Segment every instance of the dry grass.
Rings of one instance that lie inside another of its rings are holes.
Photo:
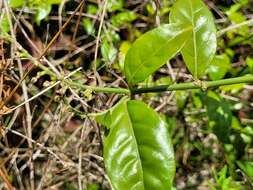
[[[80,189],[87,189],[87,184],[97,183],[109,188],[104,171],[103,164],[103,159],[101,156],[101,136],[97,124],[92,121],[88,118],[78,117],[74,109],[81,109],[85,114],[89,111],[94,111],[87,99],[79,96],[80,92],[76,89],[64,83],[65,79],[72,77],[78,73],[82,75],[84,81],[94,78],[92,73],[85,74],[81,71],[81,67],[78,67],[72,71],[64,70],[63,66],[68,58],[55,60],[48,60],[45,56],[48,52],[53,53],[53,46],[59,45],[59,48],[65,48],[61,42],[65,37],[62,32],[68,27],[74,24],[70,23],[77,20],[72,41],[68,41],[70,46],[69,53],[64,56],[73,56],[86,49],[87,43],[82,47],[75,46],[76,35],[80,21],[80,16],[74,16],[83,9],[83,2],[81,2],[76,10],[68,17],[63,26],[59,25],[58,31],[47,45],[38,39],[30,23],[21,10],[18,14],[13,12],[9,7],[6,1],[1,1],[1,9],[6,12],[9,23],[11,23],[10,32],[10,36],[2,38],[0,42],[1,62],[0,90],[1,116],[0,122],[1,126],[1,137],[0,149],[1,157],[0,174],[3,183],[0,184],[0,189],[18,189],[22,190],[33,189],[71,189],[71,186]],[[80,65],[80,61],[78,58],[71,63]],[[20,34],[23,39],[17,39]],[[22,57],[20,53],[25,53],[26,55]],[[102,99],[94,96],[92,99]],[[73,108],[69,105],[73,103]]]
[[[73,84],[106,86],[111,87],[127,87],[121,72],[114,69],[111,63],[104,63],[98,68],[95,63],[101,59],[99,48],[103,32],[112,27],[109,22],[109,14],[105,8],[107,1],[88,0],[100,7],[95,15],[84,14],[85,4],[72,0],[72,6],[67,7],[71,2],[64,0],[56,10],[57,14],[51,14],[48,20],[39,27],[32,22],[33,12],[25,9],[11,10],[6,0],[0,0],[1,15],[6,14],[10,24],[10,36],[0,36],[0,190],[6,189],[29,190],[70,190],[74,189],[87,190],[89,185],[95,183],[100,185],[102,189],[111,189],[104,170],[102,154],[102,142],[104,131],[86,114],[96,112],[100,112],[109,108],[117,102],[122,95],[112,94],[94,93],[88,89],[84,90]],[[208,147],[220,151],[215,138],[201,134],[201,129],[195,126],[203,126],[203,120],[188,124],[186,120],[188,116],[196,115],[196,111],[187,108],[183,111],[178,109],[176,101],[176,92],[167,92],[156,96],[143,95],[142,99],[151,105],[159,112],[178,116],[182,121],[178,125],[177,133],[186,135],[178,137],[180,141],[176,148],[176,158],[180,160],[183,167],[179,169],[176,178],[176,182],[181,189],[185,188],[187,181],[191,177],[198,183],[210,178],[210,164],[204,162],[195,167],[189,160],[192,149],[184,150],[184,144],[194,142],[196,138],[203,140]],[[161,23],[158,11],[152,19],[142,14],[144,7],[149,1],[135,0],[137,1],[127,1],[132,10],[139,14],[139,19],[134,26],[143,32]],[[191,81],[191,77],[187,72],[180,58],[178,56],[173,62],[160,69],[158,76],[170,75],[173,81]],[[91,37],[84,33],[80,23],[82,18],[91,18],[96,29],[96,35]],[[223,93],[224,98],[239,102],[241,101],[240,97],[234,97]],[[132,34],[125,34],[126,27],[121,30],[117,28],[113,29],[123,35],[129,35],[132,41]],[[222,13],[218,11],[212,1],[208,1],[211,8],[223,17]],[[244,94],[252,93],[252,85],[245,89]],[[227,23],[225,16],[216,22]],[[252,104],[248,103],[246,112],[252,109]],[[198,188],[208,189],[206,183]],[[216,161],[221,158],[216,155],[212,159]],[[249,102],[250,96],[244,100]],[[209,144],[212,139],[215,143]],[[157,6],[158,1],[152,5]],[[201,175],[201,179],[196,179]],[[188,172],[192,174],[188,176]]]

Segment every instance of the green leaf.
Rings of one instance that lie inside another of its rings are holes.
[[[15,8],[22,7],[24,5],[25,1],[26,0],[9,0],[9,3],[10,7]]]
[[[225,54],[221,54],[223,55],[219,55],[215,56],[211,63],[208,67],[208,73],[209,77],[213,80],[219,80],[223,78],[227,72],[231,67],[230,61],[229,57]]]
[[[189,92],[188,91],[184,91],[180,90],[181,91],[177,91],[175,92],[176,96],[176,104],[179,109],[183,109],[185,106],[187,99],[189,95]]]
[[[122,72],[123,70],[124,72],[124,67],[125,57],[128,51],[131,46],[131,44],[127,41],[123,41],[120,46],[119,51],[119,66]]]
[[[245,174],[249,177],[252,182],[253,182],[253,162],[247,161],[237,161],[238,166],[240,167]]]
[[[181,23],[187,26],[191,26],[192,28],[191,34],[191,38],[187,41],[181,52],[183,56],[185,62],[188,68],[192,75],[196,78],[200,78],[205,72],[208,66],[212,60],[215,54],[217,45],[216,38],[216,30],[213,17],[207,6],[200,0],[178,0],[174,4],[170,14],[170,23]]]
[[[209,90],[204,100],[205,105],[206,103],[207,108],[207,112],[209,120],[209,124],[215,134],[221,142],[225,143],[229,143],[229,136],[231,129],[232,117],[232,113],[230,109],[229,104],[217,94]]]
[[[115,59],[117,55],[117,49],[104,38],[102,38],[101,52],[103,59],[107,62],[112,63]]]
[[[241,183],[242,182],[234,181],[234,179],[230,176],[228,176],[228,167],[226,164],[216,175],[216,171],[213,171],[214,178],[216,183],[214,187],[210,182],[209,186],[211,187],[212,190],[244,190],[248,189],[244,187]]]
[[[239,84],[235,84],[223,86],[220,86],[219,89],[223,91],[230,92],[233,94],[237,93],[243,89],[245,85],[245,83],[241,83]]]
[[[97,6],[96,6],[92,4],[88,4],[87,7],[87,13],[92,14],[96,14],[98,10]]]
[[[166,76],[167,77],[162,77],[155,81],[155,85],[157,86],[164,85],[172,85],[173,83],[173,82],[171,78]]]
[[[119,27],[127,23],[129,23],[133,21],[137,18],[137,16],[134,12],[130,11],[124,11],[126,12],[122,12],[112,16],[111,20],[112,24],[116,27]]]
[[[35,21],[37,25],[39,25],[41,21],[42,20],[46,18],[50,13],[52,6],[51,8],[51,4],[45,4],[47,3],[43,4],[42,5],[37,7],[35,17]]]
[[[84,29],[88,35],[94,34],[94,27],[92,21],[88,18],[84,18],[82,22]]]
[[[63,1],[61,0],[47,0],[47,3],[50,4],[59,4]]]
[[[253,58],[249,57],[247,57],[246,62],[246,63],[249,68],[251,74],[253,74]]]
[[[0,35],[3,35],[9,32],[10,31],[10,27],[8,19],[6,15],[5,13],[0,21]]]
[[[99,123],[107,125],[110,131],[104,142],[104,158],[106,170],[108,175],[115,190],[128,190],[132,189],[139,190],[168,190],[172,188],[172,183],[175,172],[175,164],[173,150],[169,132],[166,124],[155,111],[142,102],[123,98],[118,104],[107,112],[96,117],[96,118]]]
[[[155,9],[152,5],[151,3],[149,4],[147,4],[146,9],[148,13],[152,15],[155,14],[156,10]]]
[[[230,21],[234,24],[238,24],[243,22],[246,21],[246,18],[242,12],[240,12],[240,10],[242,7],[244,3],[242,4],[238,4],[238,3],[236,4],[231,6],[230,8],[226,13]],[[227,34],[227,36],[231,39],[235,38],[233,34],[235,32],[245,36],[246,35],[248,35],[249,26],[245,25],[241,27],[230,31]]]
[[[151,74],[154,72],[180,51],[189,35],[190,28],[182,28],[182,25],[176,24],[167,24],[161,26],[146,33],[136,40],[135,42],[129,50],[126,56],[125,60],[124,69],[127,80],[130,84],[135,84],[144,80]]]
[[[98,184],[89,184],[87,189],[90,190],[99,190],[100,189]]]
[[[108,0],[107,8],[109,12],[118,11],[116,10],[121,10],[122,9],[124,5],[124,1],[122,0]]]

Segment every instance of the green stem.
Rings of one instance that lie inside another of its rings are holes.
[[[70,85],[78,88],[82,90],[85,90],[90,89],[92,91],[102,93],[108,93],[123,94],[130,95],[130,90],[125,88],[120,88],[104,87],[90,86],[81,84],[79,83],[68,80],[65,81],[65,82]]]
[[[132,90],[132,94],[138,94],[154,92],[174,91],[179,90],[198,89],[205,89],[209,88],[222,86],[227,85],[237,84],[244,83],[253,83],[253,75],[248,75],[246,76],[233,78],[220,80],[214,81],[205,82],[201,82],[201,85],[199,85],[194,82],[183,83],[168,85],[157,86],[148,88],[142,88],[134,89]]]
[[[134,95],[135,94],[139,94],[155,92],[159,92],[172,91],[180,90],[201,89],[205,89],[209,88],[222,86],[229,85],[244,83],[253,83],[253,75],[248,75],[240,77],[239,77],[214,81],[210,81],[206,82],[202,81],[199,85],[195,82],[181,83],[169,85],[165,85],[146,88],[140,88],[132,89],[131,93]],[[121,88],[101,87],[92,86],[84,85],[70,80],[66,80],[63,82],[65,82],[71,86],[78,88],[82,90],[90,89],[92,91],[100,93],[110,93],[121,94],[130,95],[130,90],[125,88]]]

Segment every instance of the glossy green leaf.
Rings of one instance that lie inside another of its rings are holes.
[[[217,45],[216,38],[216,30],[212,14],[204,3],[200,0],[177,0],[173,6],[170,15],[170,23],[181,23],[187,26],[191,26],[192,28],[191,34],[191,38],[187,41],[181,52],[183,56],[185,62],[189,70],[195,78],[200,78],[205,72],[208,66],[212,60],[215,54]]]
[[[229,143],[229,136],[231,129],[232,117],[232,113],[230,109],[229,104],[217,94],[211,91],[209,91],[204,99],[204,103],[206,104],[208,117],[209,119],[209,124],[215,134],[221,142],[225,143]]]
[[[223,55],[219,55],[215,56],[211,63],[208,67],[207,71],[209,76],[211,79],[212,80],[218,80],[223,79],[229,69],[231,68],[231,65],[229,57],[225,54],[221,54]]]
[[[237,161],[238,166],[242,169],[242,170],[252,181],[253,183],[253,162],[247,161]]]
[[[177,54],[181,49],[185,43],[189,36],[190,27],[186,28],[183,28],[182,25],[176,24],[167,24],[161,26],[146,33],[139,38],[135,42],[129,50],[126,56],[124,68],[126,77],[130,84],[135,84],[144,80],[151,74],[163,65],[168,60]]]
[[[139,101],[123,99],[114,107],[107,112],[96,117],[97,121],[102,124],[107,126],[110,131],[104,142],[104,160],[107,173],[115,190],[170,190],[172,187],[172,183],[175,172],[175,164],[173,150],[170,137],[166,123],[159,117],[159,115],[145,104]]]

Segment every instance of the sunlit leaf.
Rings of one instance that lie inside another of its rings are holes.
[[[131,46],[131,44],[127,41],[123,41],[120,46],[119,51],[119,66],[122,72],[123,70],[124,72],[124,65],[125,57],[128,51]]]
[[[8,19],[5,13],[4,15],[0,21],[0,34],[2,35],[9,32],[10,31],[10,27]]]
[[[115,190],[128,190],[132,189],[139,190],[153,190],[157,189],[162,190],[170,190],[172,187],[172,183],[175,172],[175,165],[173,151],[170,136],[167,125],[159,116],[159,115],[145,104],[139,101],[123,99],[114,107],[104,114],[97,116],[97,121],[106,126],[110,131],[104,142],[104,160],[107,173]],[[149,118],[147,120],[143,118]]]
[[[207,70],[209,77],[213,80],[218,80],[224,78],[224,77],[227,72],[231,67],[230,59],[229,58],[226,54],[221,54],[223,55],[219,55],[215,56],[211,63],[208,67],[208,70]]]
[[[63,1],[61,0],[47,0],[47,3],[52,4],[59,4]]]
[[[94,27],[92,21],[88,18],[84,18],[82,22],[84,29],[88,35],[90,35],[94,33]]]
[[[245,83],[240,83],[242,84],[236,84],[223,86],[219,87],[222,91],[230,92],[234,94],[237,93],[243,89],[245,85]]]
[[[38,25],[40,24],[41,20],[45,19],[49,14],[51,10],[51,5],[49,4],[43,4],[40,6],[38,6],[36,10],[35,21]]]
[[[123,8],[124,2],[123,0],[108,0],[107,8],[109,12],[111,12],[119,10]]]
[[[226,13],[230,21],[234,24],[238,24],[243,22],[246,21],[246,18],[242,12],[240,12],[241,7],[242,9],[243,4],[235,3],[237,4],[232,5],[228,11],[226,11]],[[233,33],[236,32],[242,35],[247,35],[248,29],[249,31],[249,26],[247,25],[245,25],[241,27],[230,31],[227,34],[227,36],[231,39],[235,40],[236,39]]]
[[[135,84],[144,80],[150,75],[166,63],[166,61],[170,59],[178,53],[184,45],[186,40],[188,39],[191,28],[185,28],[178,24],[167,24],[159,27],[146,33],[139,38],[135,42],[129,50],[126,56],[124,67],[125,73],[127,79],[130,84]]]
[[[137,17],[137,16],[134,12],[130,11],[127,11],[123,12],[113,15],[111,19],[112,24],[116,27],[120,27],[121,26],[124,24],[134,21]]]
[[[10,7],[15,8],[22,7],[24,5],[25,1],[26,0],[9,0],[9,3]]]
[[[101,49],[101,53],[104,60],[110,63],[111,63],[115,60],[117,53],[117,49],[104,38],[102,41]]]
[[[251,57],[247,57],[246,62],[246,63],[249,68],[251,74],[253,74],[253,59]]]
[[[192,75],[196,78],[200,78],[205,72],[208,66],[212,60],[215,54],[216,50],[216,30],[213,17],[211,13],[205,4],[200,0],[178,0],[174,4],[170,14],[170,23],[180,23],[186,26],[192,26],[191,36],[181,51],[185,62],[188,68]]]
[[[253,162],[247,161],[237,161],[238,166],[240,167],[245,174],[249,177],[252,182],[253,182]]]

